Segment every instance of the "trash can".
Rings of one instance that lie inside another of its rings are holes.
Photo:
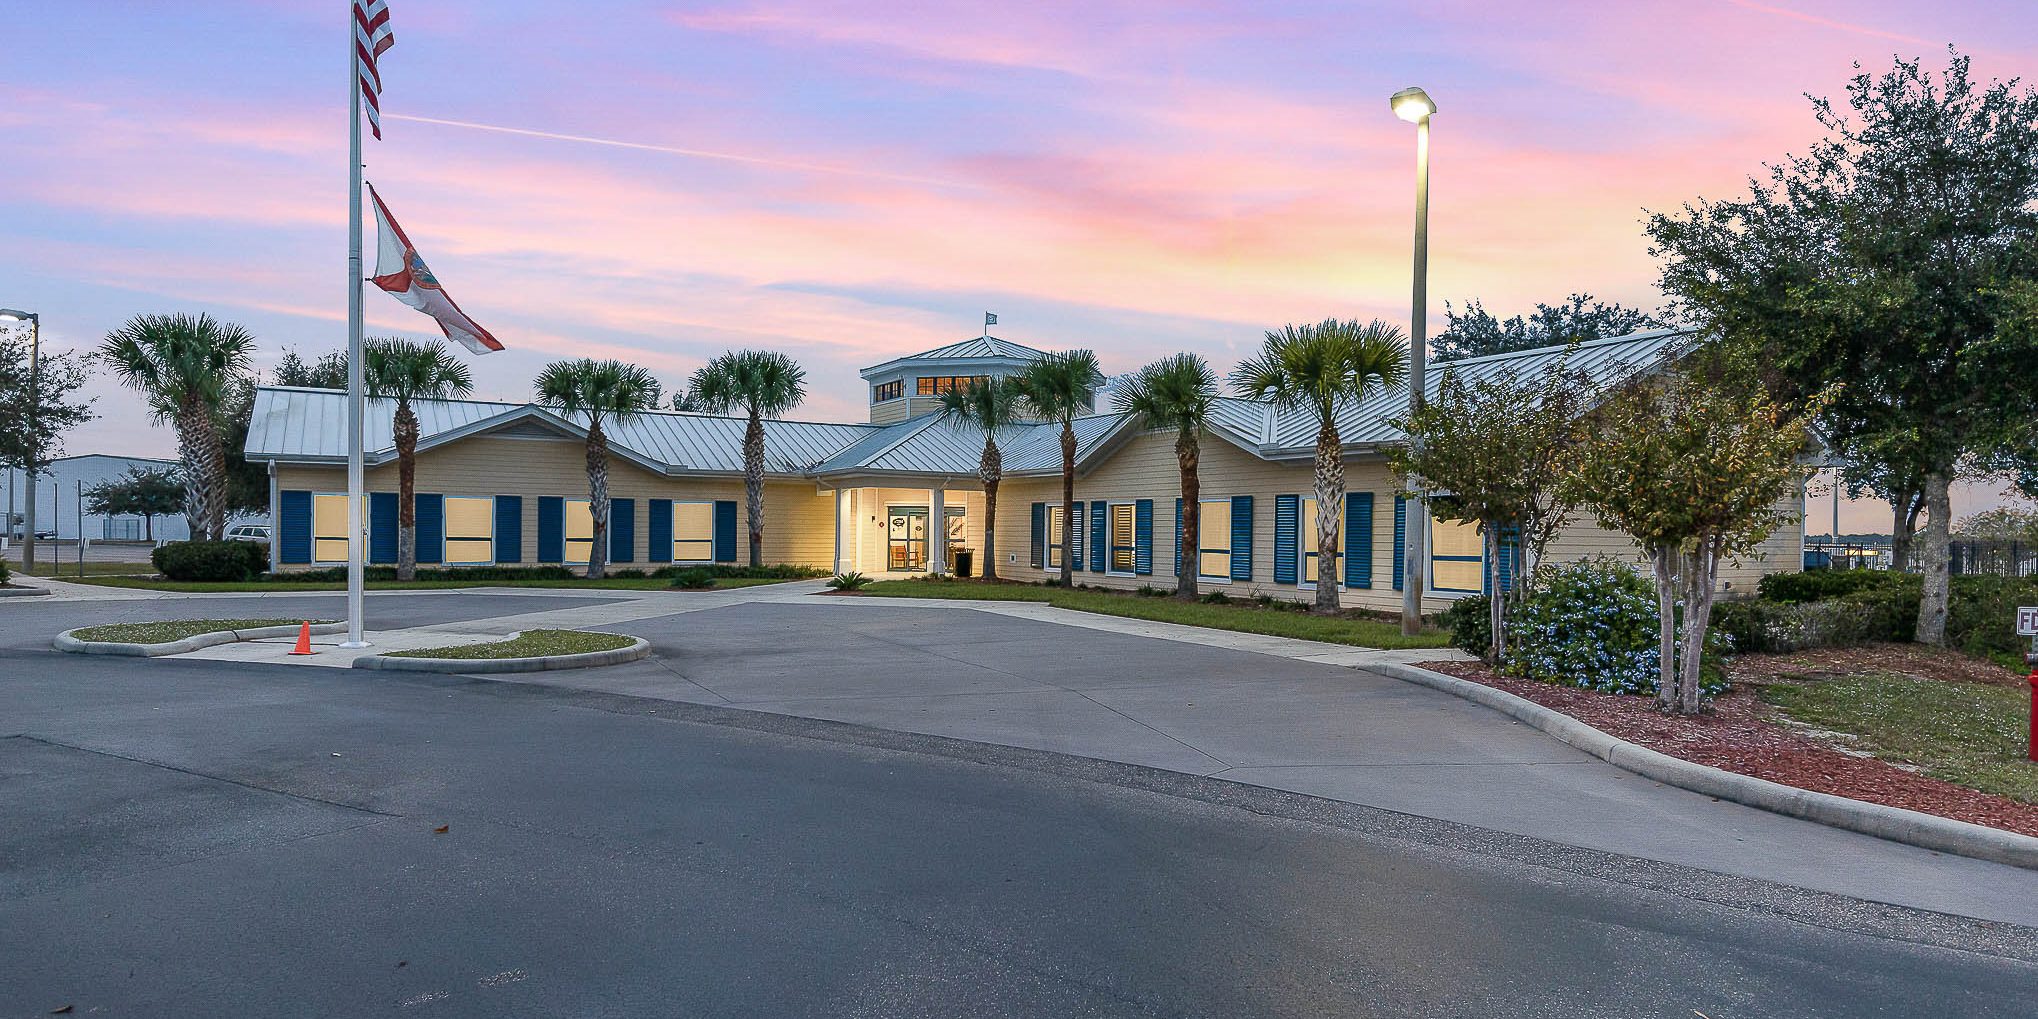
[[[960,548],[953,551],[955,576],[962,578],[971,578],[973,574],[973,566],[974,554],[972,549]]]

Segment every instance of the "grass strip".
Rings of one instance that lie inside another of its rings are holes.
[[[386,657],[405,657],[471,660],[529,658],[618,650],[631,646],[635,639],[627,635],[575,630],[542,629],[525,631],[512,640],[450,647],[387,652]]]
[[[2027,758],[2029,692],[2014,686],[1935,680],[1885,672],[1870,672],[1813,680],[1763,685],[1759,695],[1793,720],[1852,737],[1854,748],[1953,783],[2031,803],[2038,803],[2038,765]]]
[[[166,643],[202,634],[263,627],[294,626],[306,621],[301,619],[260,618],[256,619],[197,619],[109,624],[79,629],[72,634],[76,638],[85,641],[148,644]],[[328,622],[324,620],[309,620],[314,623]]]
[[[1402,636],[1398,624],[1356,615],[1318,616],[1281,605],[1263,606],[1255,602],[1180,602],[1171,598],[1092,589],[1070,589],[1013,583],[983,583],[964,581],[901,580],[876,582],[862,589],[866,594],[884,597],[925,598],[1037,602],[1071,610],[1378,649],[1437,648],[1449,646],[1449,634],[1434,628],[1412,637]]]
[[[367,581],[366,590],[397,590],[408,591],[453,590],[485,587],[584,590],[670,590],[671,581],[661,578],[607,578],[597,581],[575,580],[420,580],[407,583],[398,581]],[[184,593],[324,592],[346,590],[344,581],[305,581],[183,582],[147,577],[89,577],[72,579],[79,583],[100,586]],[[777,578],[717,578],[713,586],[718,590],[788,582]]]

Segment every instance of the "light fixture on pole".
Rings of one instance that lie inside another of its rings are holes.
[[[1422,88],[1408,87],[1390,95],[1390,106],[1397,117],[1417,125],[1416,208],[1413,255],[1413,283],[1410,337],[1409,406],[1411,417],[1422,407],[1426,386],[1426,301],[1428,230],[1430,121],[1437,105]],[[1411,504],[1403,511],[1414,515],[1403,548],[1403,588],[1402,631],[1405,636],[1420,632],[1429,528],[1429,511],[1424,492],[1417,490]]]
[[[0,321],[29,322],[31,329],[28,416],[25,440],[24,473],[25,507],[22,558],[24,572],[32,574],[35,566],[36,534],[35,519],[37,448],[36,413],[41,399],[39,373],[39,314],[11,309],[0,309]],[[12,524],[10,504],[8,524],[10,531]]]

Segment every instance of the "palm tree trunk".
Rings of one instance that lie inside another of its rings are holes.
[[[1319,613],[1337,613],[1341,608],[1337,568],[1345,477],[1341,439],[1334,418],[1326,414],[1321,423],[1314,456],[1314,485],[1317,504],[1318,566],[1314,610]]]
[[[1200,486],[1199,467],[1200,451],[1196,433],[1192,430],[1183,430],[1178,437],[1176,445],[1182,500],[1181,548],[1180,553],[1181,567],[1178,572],[1176,598],[1185,601],[1194,601],[1198,596],[1198,580],[1200,573]]]
[[[981,579],[988,584],[997,582],[996,537],[996,519],[998,492],[1002,477],[1002,458],[992,433],[987,432],[985,447],[980,460],[980,478],[985,490],[984,551]]]
[[[743,444],[746,500],[746,507],[749,519],[749,563],[753,568],[762,566],[762,546],[764,531],[764,468],[765,438],[759,410],[753,405],[750,413]]]
[[[1063,551],[1059,582],[1063,588],[1073,588],[1073,561],[1067,550],[1072,546],[1069,529],[1081,523],[1073,519],[1074,469],[1077,443],[1071,419],[1063,417],[1060,438],[1062,457],[1062,517],[1064,524]]]
[[[609,517],[608,470],[608,452],[599,419],[591,416],[587,438],[586,459],[590,495],[591,539],[586,575],[590,579],[600,579],[604,576],[607,559],[607,536]]]
[[[406,399],[399,401],[394,420],[394,442],[398,456],[399,479],[397,579],[403,582],[414,581],[416,572],[415,461],[416,444],[419,436],[418,422]]]
[[[213,473],[214,458],[207,451],[218,452],[219,443],[210,409],[195,399],[185,399],[178,412],[177,435],[185,486],[185,509],[192,541],[219,540],[220,528],[214,525],[214,509],[223,481],[223,470]]]

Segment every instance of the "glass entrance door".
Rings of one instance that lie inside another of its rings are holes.
[[[887,541],[887,569],[891,571],[919,571],[927,568],[928,510],[926,506],[893,506],[888,508]]]

